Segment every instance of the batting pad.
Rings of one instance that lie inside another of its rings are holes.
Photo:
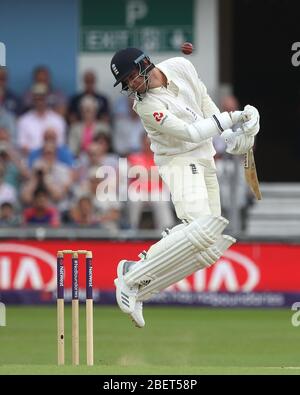
[[[125,274],[124,279],[129,286],[136,284],[144,284],[162,276],[165,271],[169,271],[177,267],[180,267],[187,258],[199,252],[204,250],[213,245],[228,223],[226,219],[220,216],[216,217],[210,216],[206,216],[193,221],[188,225],[177,231],[168,235],[152,246],[147,253],[146,259],[133,266],[131,270]]]
[[[217,242],[206,250],[197,253],[193,255],[189,255],[186,259],[185,263],[168,272],[166,272],[159,278],[152,281],[147,285],[141,288],[140,289],[137,295],[137,300],[144,301],[150,298],[155,294],[183,279],[198,270],[209,267],[215,263],[231,245],[235,243],[236,240],[232,237],[227,235],[223,235],[218,238]]]

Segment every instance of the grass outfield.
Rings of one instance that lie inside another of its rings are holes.
[[[95,307],[94,316],[94,343],[95,367],[85,367],[84,307],[80,310],[81,330],[81,367],[71,367],[71,307],[66,308],[66,364],[63,368],[56,366],[56,307],[17,307],[7,306],[7,327],[0,327],[0,374],[162,374],[300,374],[300,328],[291,326],[291,311],[287,309],[219,309],[156,307],[145,307],[146,328],[136,329],[125,314],[121,313],[117,307]]]

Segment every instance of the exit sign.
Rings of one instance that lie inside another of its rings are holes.
[[[81,52],[113,52],[125,47],[139,47],[146,51],[177,51],[181,44],[185,41],[193,41],[193,22],[194,0],[122,0],[114,0],[110,2],[106,2],[104,7],[103,2],[96,2],[93,0],[81,0],[81,39],[80,48]]]

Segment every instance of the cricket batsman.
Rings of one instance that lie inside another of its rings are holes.
[[[204,83],[200,80],[193,64],[184,57],[174,57],[155,65],[142,50],[135,48],[127,48],[117,51],[111,61],[111,70],[116,80],[114,86],[121,84],[122,92],[135,97],[133,108],[141,119],[150,139],[155,162],[159,169],[160,175],[169,188],[177,217],[181,220],[180,224],[162,233],[163,237],[146,252],[141,252],[139,261],[123,260],[119,262],[115,281],[117,302],[123,312],[129,314],[137,327],[144,327],[145,323],[143,316],[143,303],[157,293],[196,271],[213,265],[236,240],[232,236],[222,234],[229,221],[221,216],[220,195],[214,160],[215,151],[212,142],[212,137],[219,135],[224,139],[227,145],[227,152],[233,155],[245,154],[254,145],[254,138],[259,130],[259,113],[253,106],[247,105],[243,111],[225,112],[221,113],[208,94]]]

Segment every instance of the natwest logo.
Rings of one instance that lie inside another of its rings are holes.
[[[56,258],[52,255],[39,248],[21,244],[7,243],[2,243],[0,246],[0,290],[13,289],[27,289],[53,291],[56,286]]]
[[[260,272],[258,266],[250,259],[246,256],[238,252],[229,249],[211,268],[197,271],[191,276],[168,288],[168,290],[175,290],[189,292],[195,291],[196,292],[206,291],[215,292],[219,291],[238,292],[246,292],[253,291],[260,281]]]

